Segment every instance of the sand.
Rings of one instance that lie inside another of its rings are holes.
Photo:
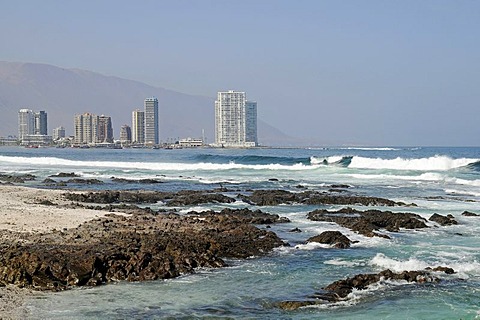
[[[21,238],[28,238],[28,234],[40,232],[42,233],[54,230],[62,230],[65,228],[74,228],[86,221],[101,217],[110,212],[106,211],[100,211],[77,208],[66,208],[61,206],[71,203],[62,198],[63,190],[38,189],[18,186],[4,185],[0,185],[0,239],[4,242],[15,241]],[[20,319],[25,318],[28,313],[24,306],[25,299],[33,295],[32,291],[11,286],[0,287],[0,319]],[[43,201],[47,201],[60,206],[40,204]]]

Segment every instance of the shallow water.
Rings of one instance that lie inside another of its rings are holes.
[[[26,183],[37,187],[46,176],[60,172],[77,172],[84,177],[104,180],[105,184],[94,187],[101,189],[147,188],[156,190],[211,189],[221,186],[236,190],[228,194],[235,197],[239,190],[263,188],[301,191],[299,185],[312,190],[326,191],[334,184],[348,184],[350,193],[383,197],[407,203],[417,203],[417,207],[378,208],[384,210],[416,213],[427,219],[434,213],[454,215],[459,225],[443,227],[429,221],[429,229],[394,233],[385,232],[393,239],[368,238],[331,223],[309,221],[306,217],[308,212],[319,208],[340,209],[336,206],[285,205],[273,207],[261,207],[263,211],[288,217],[292,223],[272,225],[271,230],[290,243],[290,247],[280,248],[265,257],[253,257],[245,261],[228,261],[231,267],[214,270],[205,269],[176,279],[138,283],[124,283],[58,293],[38,294],[26,304],[32,318],[67,319],[170,318],[195,318],[330,319],[468,319],[480,318],[480,217],[461,216],[464,210],[480,213],[480,148],[361,148],[220,150],[216,149],[170,150],[126,149],[120,150],[85,149],[29,149],[0,147],[0,172],[32,173],[38,176],[37,181]],[[440,265],[452,267],[458,272],[453,275],[438,274],[442,282],[421,285],[395,282],[379,283],[364,291],[355,291],[347,302],[325,304],[293,311],[282,311],[275,306],[282,300],[300,300],[334,281],[361,273],[374,273],[388,268],[394,271],[416,270]],[[345,250],[335,249],[320,245],[303,244],[306,239],[327,230],[340,230],[351,239],[360,242]],[[157,178],[165,183],[152,185],[116,184],[109,179],[113,176],[132,179]],[[252,207],[239,201],[228,205],[207,205],[177,209],[181,211]],[[296,227],[302,229],[301,233],[287,232]],[[72,185],[79,190],[88,186]]]

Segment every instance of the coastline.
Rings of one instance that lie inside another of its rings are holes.
[[[109,211],[101,211],[72,207],[70,208],[64,207],[71,202],[62,199],[61,194],[65,192],[64,190],[56,190],[0,184],[0,219],[0,243],[8,245],[17,241],[23,241],[33,234],[46,233],[56,230],[61,230],[74,228],[84,222],[105,216]],[[31,289],[21,288],[13,285],[9,285],[4,287],[0,287],[0,319],[20,319],[25,317],[26,311],[22,307],[26,299],[35,294]],[[42,203],[50,203],[55,205],[40,204]]]
[[[4,238],[9,232],[30,233],[49,232],[66,228],[74,228],[86,221],[105,216],[109,212],[81,208],[65,207],[72,202],[62,199],[61,195],[67,191],[63,190],[42,189],[30,187],[7,185],[2,184],[0,187],[0,202],[2,205],[0,208],[0,230]]]

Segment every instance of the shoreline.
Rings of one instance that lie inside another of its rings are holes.
[[[0,222],[0,243],[13,243],[17,241],[23,241],[33,234],[46,233],[56,230],[61,230],[74,228],[84,222],[104,216],[109,212],[78,208],[73,208],[59,207],[58,205],[66,205],[71,202],[62,199],[63,190],[42,189],[31,187],[1,184],[0,187]],[[0,314],[2,319],[22,319],[29,313],[23,307],[24,301],[35,294],[31,289],[21,288],[14,285],[9,285],[4,287],[0,287]],[[49,205],[41,204],[42,200],[45,204],[48,201],[57,205]]]
[[[57,230],[67,229],[76,227],[84,222],[105,216],[109,212],[81,208],[65,207],[72,202],[64,199],[60,196],[68,190],[43,189],[32,187],[0,184],[0,202],[2,205],[0,208],[0,231],[4,234],[9,232],[28,233],[39,233],[50,232]]]

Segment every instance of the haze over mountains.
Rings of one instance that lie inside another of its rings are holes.
[[[214,97],[190,95],[158,87],[154,87],[141,82],[103,75],[94,72],[76,69],[67,69],[45,64],[9,62],[0,62],[0,136],[17,135],[18,110],[24,108],[35,110],[45,110],[48,114],[48,129],[50,135],[54,127],[65,126],[68,135],[73,135],[74,115],[87,112],[111,116],[114,127],[114,135],[118,140],[120,127],[124,124],[131,125],[131,112],[135,109],[143,109],[144,98],[155,96],[159,99],[160,119],[160,139],[164,142],[170,142],[179,138],[194,137],[201,137],[203,129],[208,142],[214,142]],[[296,139],[290,137],[259,119],[258,124],[259,143],[263,145],[294,145],[300,142]],[[223,90],[231,88],[219,88]],[[258,108],[262,107],[260,102]],[[238,90],[242,88],[232,88]]]

